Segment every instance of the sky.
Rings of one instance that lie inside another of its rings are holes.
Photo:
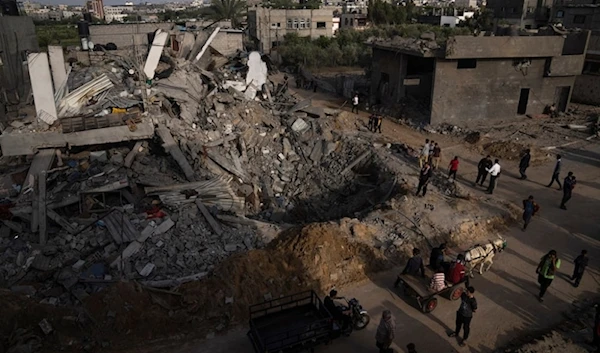
[[[40,0],[34,1],[46,5],[58,5],[62,4],[67,5],[79,5],[84,6],[87,0]],[[138,4],[147,2],[159,4],[160,3],[176,2],[172,0],[143,0],[145,1],[132,0],[134,4]],[[124,5],[127,0],[104,0],[104,5]],[[191,3],[191,0],[187,1],[183,0],[176,1],[180,3],[186,2]]]

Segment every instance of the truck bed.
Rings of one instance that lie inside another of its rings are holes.
[[[321,304],[320,299],[311,291],[288,297],[277,299],[251,307],[251,315],[249,336],[257,352],[265,353],[272,352],[291,352],[299,348],[311,346],[329,340],[333,325],[330,314]]]

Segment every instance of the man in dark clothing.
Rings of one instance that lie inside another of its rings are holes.
[[[378,114],[376,114],[374,119],[374,123],[373,132],[377,132],[382,133],[381,129],[382,123],[382,116]]]
[[[337,321],[342,324],[342,330],[348,329],[352,324],[352,320],[350,316],[345,314],[341,307],[335,304],[334,300],[337,296],[337,290],[331,290],[328,296],[326,296],[323,303],[325,307],[333,317]]]
[[[368,126],[369,131],[373,131],[375,124],[376,119],[376,115],[375,114],[371,114],[369,117]]]
[[[441,267],[444,262],[444,254],[446,250],[446,244],[442,242],[439,247],[433,248],[430,255],[429,266],[433,269],[435,270]]]
[[[587,250],[582,250],[581,254],[577,257],[574,261],[575,266],[573,274],[571,277],[571,280],[574,280],[574,287],[578,287],[580,283],[582,277],[589,260],[587,256]]]
[[[523,218],[524,223],[523,230],[525,230],[530,222],[532,218],[539,210],[539,206],[534,200],[533,196],[531,195],[525,200],[523,200],[523,205],[524,209]]]
[[[401,274],[405,275],[406,274],[425,277],[425,270],[423,261],[420,255],[420,250],[415,248],[413,251],[413,257],[410,258]],[[399,275],[395,283],[394,282],[394,287],[398,287],[401,280]]]
[[[595,320],[593,330],[593,345],[597,348],[595,349],[600,350],[600,305],[597,304],[595,305],[596,309]]]
[[[407,349],[407,353],[417,353],[415,344],[414,343],[410,343],[406,345]]]
[[[525,150],[525,154],[521,159],[519,165],[519,171],[521,175],[521,180],[527,179],[526,171],[529,166],[531,158],[530,149]]]
[[[488,168],[492,167],[492,163],[491,156],[489,155],[484,158],[481,159],[478,164],[478,173],[477,178],[475,184],[480,184],[478,185],[483,186],[484,183],[488,173],[487,170]]]
[[[560,182],[559,177],[561,169],[561,155],[557,155],[557,160],[553,173],[551,182],[547,185],[547,187],[551,187],[555,181],[557,182],[559,186],[559,190],[563,189],[562,188],[562,186]]]
[[[473,315],[477,309],[477,302],[474,296],[475,289],[470,285],[465,292],[461,295],[461,304],[457,312],[456,319],[456,327],[455,331],[448,335],[451,337],[454,337],[460,334],[460,330],[464,327],[464,332],[463,337],[459,344],[462,347],[466,346],[466,340],[468,339],[470,331],[470,325]]]
[[[572,191],[574,188],[576,184],[576,179],[572,172],[569,172],[567,177],[564,179],[564,183],[563,196],[561,203],[560,208],[564,210],[567,210],[566,206],[566,202],[568,202],[572,195]]]
[[[416,194],[417,197],[422,189],[422,196],[425,196],[427,191],[427,186],[432,175],[432,169],[429,163],[425,161],[425,163],[419,174],[419,181],[418,188]]]

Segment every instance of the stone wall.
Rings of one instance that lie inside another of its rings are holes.
[[[148,45],[148,38],[149,34],[153,33],[158,29],[169,30],[173,27],[173,23],[147,23],[143,24],[138,24],[94,25],[90,26],[90,39],[95,44],[100,44],[104,45],[108,43],[115,43],[119,49],[125,47],[135,45]]]

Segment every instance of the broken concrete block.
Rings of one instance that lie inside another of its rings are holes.
[[[232,252],[236,251],[237,247],[235,244],[226,244],[224,249],[228,252]]]
[[[86,261],[81,259],[76,262],[76,263],[72,265],[73,270],[77,271],[81,270],[81,268],[85,265]]]
[[[255,87],[261,88],[267,81],[268,68],[266,64],[263,60],[259,52],[254,51],[249,54],[247,66],[248,66],[248,72],[246,78],[246,85],[254,84]]]
[[[156,228],[152,234],[154,235],[158,235],[162,234],[166,232],[170,229],[175,225],[174,221],[170,218],[168,218],[165,220],[157,227]]]
[[[264,294],[264,297],[265,301],[273,300],[272,299],[272,295],[269,291],[269,293]]]
[[[156,266],[152,263],[149,263],[145,265],[139,273],[141,276],[146,277],[154,270]]]
[[[35,295],[36,291],[36,290],[33,286],[27,285],[15,285],[17,286],[12,286],[10,289],[12,292],[31,296]]]
[[[283,154],[286,156],[288,156],[293,150],[290,142],[288,138],[283,138]]]
[[[93,161],[91,162],[96,161],[104,163],[108,161],[107,152],[105,151],[93,151],[95,152],[90,152],[90,160]]]
[[[45,335],[46,335],[50,334],[53,330],[52,326],[51,325],[47,320],[48,319],[43,319],[38,325],[42,330]]]
[[[303,133],[309,130],[311,128],[310,127],[303,119],[299,118],[292,124],[292,130],[297,133]]]
[[[232,304],[234,302],[234,298],[232,297],[226,297],[225,300],[225,304]]]

